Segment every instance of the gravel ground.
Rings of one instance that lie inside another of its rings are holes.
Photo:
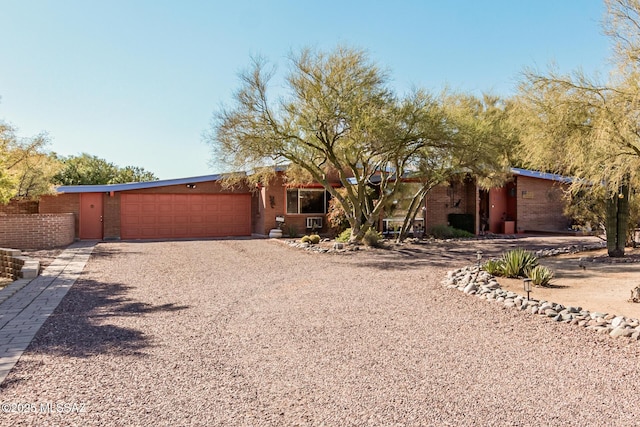
[[[524,425],[637,425],[640,343],[611,338],[489,303],[446,288],[440,283],[448,269],[468,264],[475,250],[470,244],[424,245],[396,251],[373,250],[331,255],[303,252],[270,240],[216,240],[202,241],[130,243],[106,243],[98,245],[83,274],[1,386],[0,401],[15,404],[53,404],[53,414],[0,414],[0,425],[183,426],[325,425],[329,426]]]

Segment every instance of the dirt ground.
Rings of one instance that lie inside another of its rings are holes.
[[[550,287],[535,287],[531,293],[531,298],[550,301],[568,306],[579,306],[590,311],[601,312],[625,316],[640,319],[640,304],[629,302],[631,288],[640,285],[640,262],[636,261],[640,258],[640,249],[626,249],[626,257],[637,262],[632,262],[612,263],[607,261],[606,250],[602,250],[563,255],[540,259],[539,263],[548,267],[554,272],[555,276]],[[503,288],[525,296],[522,279],[497,278]]]

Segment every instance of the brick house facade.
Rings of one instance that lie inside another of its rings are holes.
[[[227,188],[221,185],[221,175],[215,175],[149,182],[98,186],[61,186],[57,196],[42,196],[39,205],[39,213],[73,213],[76,238],[85,238],[91,232],[86,223],[93,212],[99,232],[95,237],[100,239],[219,237],[228,236],[267,236],[270,230],[279,226],[277,219],[284,220],[284,236],[309,234],[311,225],[322,225],[315,231],[327,234],[331,233],[326,220],[326,206],[328,197],[320,185],[296,187],[288,185],[284,172],[279,172],[269,185],[250,188],[248,184]],[[464,217],[471,222],[471,232],[481,233],[485,222],[487,231],[498,233],[508,232],[567,231],[568,221],[563,214],[564,205],[563,193],[570,182],[569,178],[512,168],[514,179],[503,187],[482,191],[471,178],[436,187],[428,195],[421,213],[417,218],[426,229],[436,225],[448,225],[453,217]],[[334,185],[339,186],[337,178]]]

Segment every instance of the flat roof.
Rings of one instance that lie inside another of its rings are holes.
[[[197,183],[220,180],[223,176],[222,174],[217,174],[213,175],[209,175],[183,178],[142,182],[98,185],[80,185],[60,186],[55,189],[59,193],[80,193],[103,192],[121,191],[145,189],[176,185],[184,185],[192,183]]]
[[[510,171],[515,175],[533,178],[548,180],[565,183],[573,183],[575,178],[572,178],[556,174],[535,171],[518,168],[511,168]]]

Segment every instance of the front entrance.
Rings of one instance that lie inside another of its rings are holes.
[[[103,193],[81,193],[80,202],[80,220],[79,235],[80,239],[103,239]]]

